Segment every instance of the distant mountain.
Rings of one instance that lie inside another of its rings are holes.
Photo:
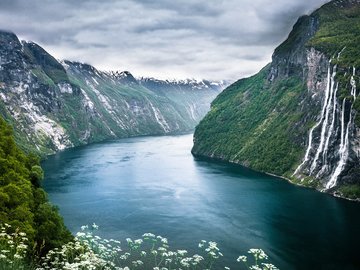
[[[175,134],[192,130],[209,109],[210,103],[223,88],[223,83],[191,80],[181,81],[162,81],[154,79],[136,79],[129,71],[117,72],[106,72],[100,71],[90,65],[76,62],[66,61],[59,62],[38,45],[32,42],[19,41],[16,35],[10,32],[0,31],[0,113],[14,128],[17,142],[25,149],[32,150],[43,153],[50,153],[70,147],[113,138],[120,138],[141,135],[152,135]]]
[[[359,70],[360,66],[360,0],[336,0],[326,4],[310,15],[301,17],[294,26],[289,36],[274,52],[271,63],[265,67],[257,74],[249,78],[239,80],[221,93],[212,104],[211,110],[196,129],[193,150],[194,155],[210,157],[244,165],[262,171],[286,177],[295,183],[316,188],[340,196],[355,199],[360,197],[360,102],[358,87],[360,80]]]

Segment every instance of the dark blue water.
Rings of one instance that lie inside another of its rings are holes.
[[[99,234],[105,237],[123,240],[127,237],[138,238],[145,232],[151,232],[169,238],[171,247],[196,251],[198,242],[202,239],[217,241],[226,258],[226,264],[231,267],[238,255],[245,254],[249,248],[262,248],[270,257],[272,262],[282,269],[360,269],[360,204],[339,199],[311,190],[292,185],[283,180],[255,172],[241,167],[193,159],[190,153],[192,142],[192,134],[182,136],[133,138],[91,145],[84,147],[67,150],[50,157],[43,164],[46,176],[44,186],[54,204],[58,205],[68,228],[75,233],[81,225],[96,223],[101,226]]]

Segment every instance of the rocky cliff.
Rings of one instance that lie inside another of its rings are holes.
[[[316,188],[340,196],[355,199],[360,197],[360,122],[359,118],[360,104],[357,87],[359,83],[360,51],[360,0],[336,0],[326,4],[308,16],[301,17],[294,26],[286,41],[276,48],[272,58],[272,62],[257,74],[249,78],[239,80],[221,93],[212,104],[211,110],[197,128],[194,137],[193,155],[205,156],[237,163],[262,171],[285,177],[295,183]]]
[[[25,149],[29,149],[42,153],[50,153],[70,147],[107,139],[143,135],[157,135],[181,133],[192,130],[209,109],[210,102],[222,89],[222,83],[190,80],[184,81],[164,81],[143,78],[139,79],[134,78],[130,72],[103,72],[89,65],[75,62],[65,61],[59,62],[42,48],[33,42],[20,42],[15,34],[1,30],[0,35],[0,113],[14,128],[17,142]]]

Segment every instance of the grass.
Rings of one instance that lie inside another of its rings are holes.
[[[351,185],[345,185],[340,187],[338,191],[346,198],[352,199],[356,199],[360,198],[360,186],[358,185],[353,184]]]

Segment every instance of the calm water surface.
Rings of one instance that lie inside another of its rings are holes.
[[[225,256],[225,263],[229,266],[233,266],[237,256],[245,253],[250,248],[262,248],[271,257],[271,261],[282,269],[360,269],[360,204],[339,199],[311,190],[294,186],[280,179],[251,171],[241,167],[193,159],[190,151],[192,144],[192,135],[132,138],[91,145],[64,151],[48,158],[43,164],[45,175],[44,186],[54,204],[58,205],[68,228],[73,232],[78,231],[81,225],[95,223],[100,225],[99,235],[124,241],[126,237],[139,238],[144,232],[151,232],[168,238],[173,249],[186,249],[197,252],[197,244],[201,239],[217,241]]]

